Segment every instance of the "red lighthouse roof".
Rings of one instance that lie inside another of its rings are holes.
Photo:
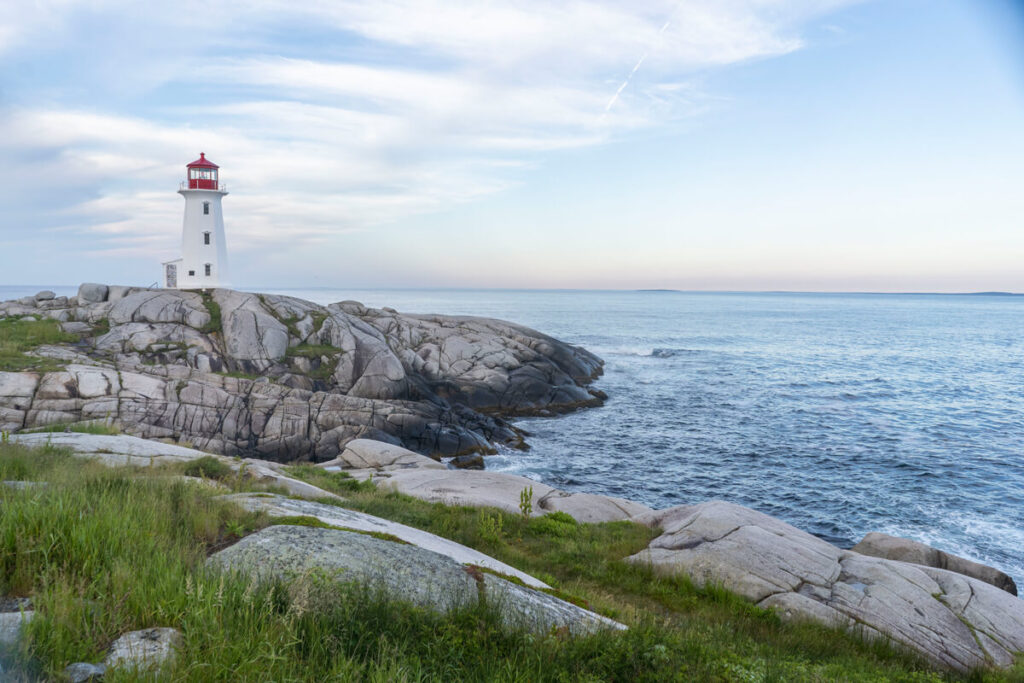
[[[187,165],[187,168],[204,168],[217,169],[220,167],[205,158],[205,153],[201,152],[200,154],[200,158],[194,161]]]

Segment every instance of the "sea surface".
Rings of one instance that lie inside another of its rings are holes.
[[[604,376],[595,384],[610,396],[605,406],[558,417],[519,420],[516,424],[529,432],[530,452],[508,451],[487,459],[488,469],[521,474],[560,488],[626,497],[658,508],[719,498],[754,508],[848,548],[869,530],[912,538],[1002,569],[1024,585],[1024,296],[944,295],[543,291],[278,289],[273,291],[325,303],[353,299],[375,307],[389,306],[403,312],[482,315],[516,321],[595,352],[606,361]],[[0,298],[25,295],[40,288],[0,288]],[[74,288],[51,288],[70,295]]]

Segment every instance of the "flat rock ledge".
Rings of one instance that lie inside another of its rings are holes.
[[[65,365],[63,370],[48,372],[0,372],[0,430],[10,431],[88,420],[108,420],[139,437],[175,439],[215,453],[286,462],[296,460],[325,461],[337,456],[349,440],[362,437],[394,443],[435,458],[494,452],[497,444],[525,448],[524,435],[503,418],[522,415],[548,415],[602,404],[604,395],[588,386],[602,371],[603,361],[589,352],[514,323],[484,318],[402,314],[349,301],[323,306],[291,297],[217,289],[207,292],[129,288],[86,283],[75,297],[51,297],[48,293],[0,303],[0,318],[54,319],[77,341],[32,350],[31,356]]]
[[[586,634],[605,629],[625,629],[624,625],[542,592],[524,587],[458,562],[447,556],[423,548],[338,529],[280,525],[268,527],[211,556],[207,562],[213,566],[252,574],[262,579],[296,577],[312,571],[325,572],[340,582],[355,582],[383,591],[391,597],[442,613],[483,601],[496,607],[507,624],[545,634],[554,629],[564,629],[573,634]]]
[[[870,637],[884,637],[921,654],[937,665],[963,671],[990,666],[1009,667],[1024,650],[1024,602],[986,582],[943,569],[873,557],[835,547],[818,538],[760,512],[720,501],[666,509],[635,519],[664,531],[645,549],[627,560],[647,565],[662,573],[687,575],[697,585],[719,584],[763,607],[774,608],[785,618],[808,619],[858,631]]]
[[[169,444],[126,435],[101,435],[72,432],[14,434],[9,437],[10,441],[32,447],[52,446],[68,449],[73,456],[97,461],[112,467],[120,466],[149,467],[154,465],[182,463],[213,456],[248,480],[282,488],[291,495],[311,500],[328,499],[340,500],[339,496],[302,481],[289,477],[278,470],[279,464],[250,459],[228,458],[174,444]]]

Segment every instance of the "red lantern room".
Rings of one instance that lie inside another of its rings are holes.
[[[188,172],[187,179],[189,189],[197,189],[218,190],[218,166],[205,158],[205,154],[201,152],[199,159],[187,165]]]

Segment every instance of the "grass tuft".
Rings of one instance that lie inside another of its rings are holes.
[[[0,320],[0,371],[33,371],[46,372],[63,368],[63,364],[51,359],[29,356],[24,354],[42,345],[77,342],[78,336],[62,332],[57,321],[47,319],[35,321],[6,318]]]
[[[224,480],[234,475],[234,470],[226,464],[217,458],[212,456],[204,456],[186,463],[183,472],[186,476],[198,477],[216,480]]]

